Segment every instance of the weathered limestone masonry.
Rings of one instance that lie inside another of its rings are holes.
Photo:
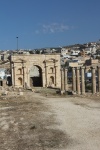
[[[96,91],[96,78],[95,71],[95,67],[92,67],[92,91],[95,95]]]
[[[80,69],[78,68],[76,68],[76,84],[77,94],[80,94]]]
[[[53,87],[60,88],[62,94],[66,91],[68,91],[68,79],[67,75],[68,69],[62,68],[61,70],[60,67],[60,55],[58,54],[52,55],[46,54],[48,55],[35,54],[27,55],[23,55],[19,54],[21,55],[12,55],[11,58],[11,68],[12,80],[12,84],[14,87],[18,87],[27,88],[38,86],[39,87]],[[82,94],[83,96],[86,92],[86,82],[85,73],[87,70],[87,68],[85,67],[73,67],[72,70],[72,90],[73,92],[78,94],[78,95]],[[100,93],[100,66],[96,66],[98,67],[92,67],[91,66],[90,71],[92,74],[92,86],[91,84],[92,89],[92,93],[94,94],[98,92]]]
[[[75,91],[76,91],[76,79],[75,68],[72,68],[72,90]]]
[[[85,67],[81,67],[81,94],[84,95],[85,93]]]
[[[100,92],[100,66],[98,66],[98,92]]]
[[[64,78],[65,84],[64,85],[65,91],[68,91],[68,84],[67,75],[67,71],[69,70],[65,69],[64,70]]]
[[[64,83],[65,83],[64,80],[64,69],[62,67],[61,72],[61,89],[62,95],[65,90]]]
[[[84,91],[86,91],[85,82],[86,78],[85,80],[85,76],[86,68],[84,67],[79,67],[81,68],[77,67],[73,67],[72,70],[72,91],[76,92],[78,95],[82,94],[83,96],[86,92]],[[100,92],[100,66],[96,66],[98,67],[92,67],[90,68],[92,75],[92,82],[91,80],[92,84],[92,93],[95,94],[98,92]],[[61,68],[61,91],[63,91],[63,93],[68,90],[67,74],[67,72],[68,70],[63,68],[62,70]]]
[[[11,63],[12,81],[12,85],[15,87],[22,87],[24,88],[33,86],[48,87],[54,87],[61,88],[61,81],[60,64],[60,55],[58,54],[53,55],[49,55],[33,54],[34,55],[30,54],[32,55],[12,55],[11,58]]]

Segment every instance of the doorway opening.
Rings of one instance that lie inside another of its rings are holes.
[[[33,66],[30,70],[30,86],[33,87],[33,86],[36,87],[42,87],[43,86],[42,79],[42,71],[41,67],[37,66]]]
[[[9,86],[13,85],[12,84],[11,76],[8,76],[7,79],[7,85]]]
[[[3,86],[3,81],[0,81],[0,86]]]

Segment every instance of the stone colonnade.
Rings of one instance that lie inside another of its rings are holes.
[[[84,67],[76,67],[74,68],[73,66],[72,71],[72,91],[76,92],[79,96],[80,94],[84,95],[86,90],[85,83],[85,74],[86,68]],[[100,66],[96,66],[98,67],[91,67],[92,83],[92,93],[94,94],[98,92],[100,92]],[[61,93],[65,93],[63,92],[68,91],[68,83],[67,79],[68,81],[67,74],[68,70],[63,68],[61,70]],[[96,76],[97,76],[97,80],[96,81]],[[97,71],[97,75],[96,74]],[[97,81],[97,85],[96,83]]]

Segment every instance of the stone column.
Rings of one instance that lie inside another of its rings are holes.
[[[13,73],[14,75],[13,71],[13,64],[11,64],[11,68],[12,70],[11,70],[12,82],[12,86],[14,86],[14,80]]]
[[[98,66],[98,92],[100,92],[100,66]]]
[[[56,80],[57,76],[57,66],[55,66],[55,88],[57,85],[57,78]]]
[[[45,65],[45,78],[46,82],[45,87],[47,87],[47,67],[49,67]]]
[[[85,76],[85,72],[84,74],[85,68],[83,67],[81,67],[81,94],[84,95],[85,93],[85,77],[84,79]]]
[[[26,67],[26,79],[25,84],[25,88],[28,88],[29,86],[29,68]]]
[[[96,92],[96,80],[95,71],[95,67],[92,67],[92,93],[95,94]]]
[[[28,85],[28,68],[26,66],[26,74],[25,85],[25,89]]]
[[[45,69],[43,69],[42,72],[42,85],[44,88],[46,84],[45,73]]]
[[[72,68],[72,90],[76,92],[76,77],[75,68]]]
[[[15,67],[13,65],[13,86],[15,86]]]
[[[30,69],[28,69],[28,73],[27,71],[28,74],[27,79],[28,85],[30,88]]]
[[[64,69],[62,67],[61,72],[61,93],[64,93]]]
[[[68,91],[68,84],[67,75],[67,71],[69,70],[65,69],[64,70],[64,87],[65,91]]]
[[[77,94],[81,95],[80,94],[80,68],[78,66],[76,69],[76,82]]]
[[[25,86],[25,67],[23,62],[22,66],[23,74],[23,89]]]

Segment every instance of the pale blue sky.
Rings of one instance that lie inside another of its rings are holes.
[[[18,48],[27,49],[41,48],[48,47],[54,47],[63,46],[67,45],[80,43],[81,44],[92,41],[96,41],[100,39],[100,0],[0,0],[0,49],[16,49],[17,45],[17,41],[16,37],[18,36]]]

